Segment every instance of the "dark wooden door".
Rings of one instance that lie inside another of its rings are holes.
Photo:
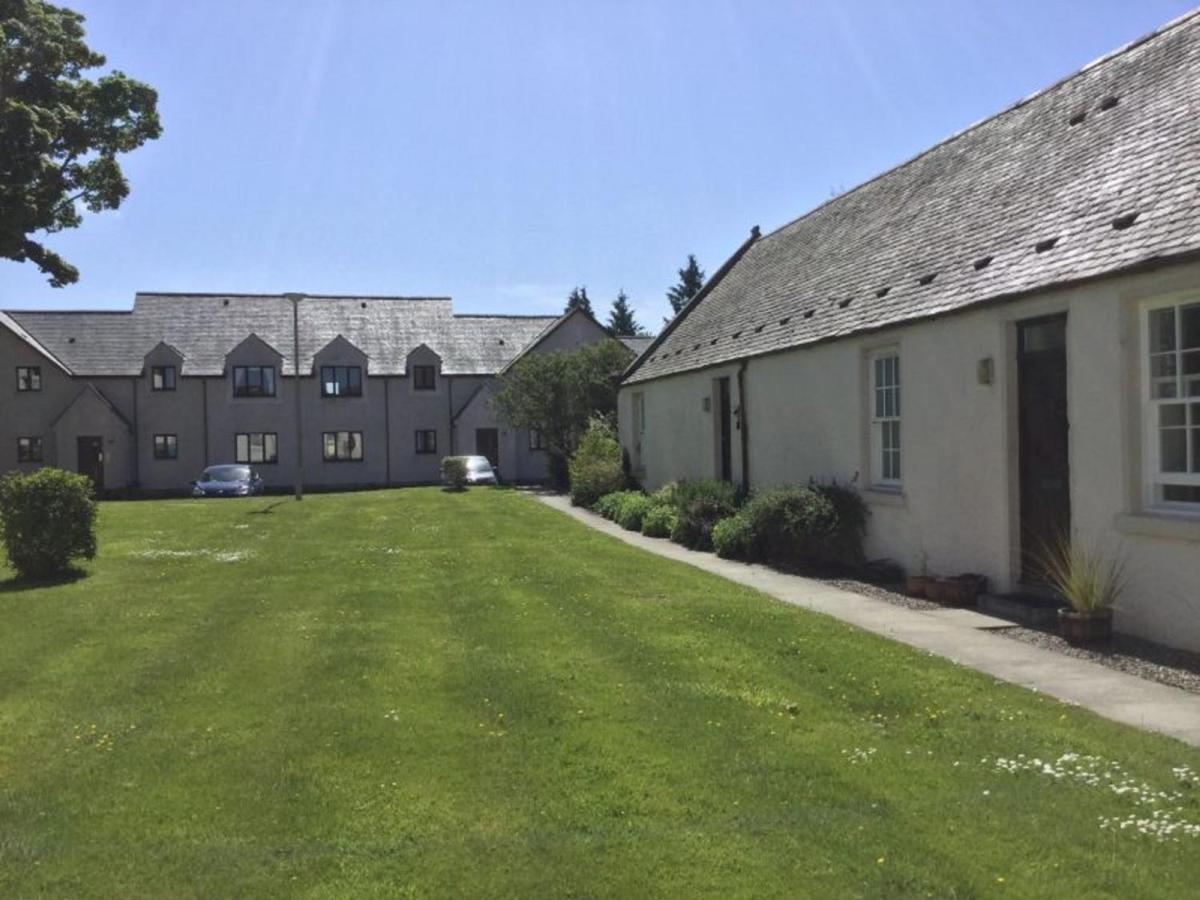
[[[79,436],[77,440],[77,464],[78,472],[87,476],[92,480],[96,492],[101,493],[104,488],[104,471],[103,442],[101,437],[91,436]]]
[[[730,378],[725,377],[718,379],[717,413],[719,417],[719,441],[720,479],[732,482],[732,415],[730,393]]]
[[[1046,555],[1070,531],[1070,492],[1066,338],[1067,316],[1061,315],[1018,323],[1018,423],[1020,499],[1020,532],[1023,581],[1034,584],[1044,582],[1044,562]]]
[[[476,429],[475,446],[476,455],[486,456],[491,464],[498,470],[500,465],[499,452],[498,430],[494,428],[482,428]]]

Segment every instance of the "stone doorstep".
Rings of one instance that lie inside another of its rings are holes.
[[[627,531],[589,511],[573,507],[565,496],[538,492],[536,499],[588,526],[647,552],[692,566],[799,607],[830,616],[848,624],[1079,707],[1118,722],[1172,737],[1200,748],[1200,696],[1032,644],[1026,644],[992,633],[1013,626],[1014,622],[964,608],[913,610],[799,576],[782,573],[765,567],[729,561],[666,541]]]

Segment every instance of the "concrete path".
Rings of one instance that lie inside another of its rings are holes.
[[[1200,695],[1129,675],[1095,663],[990,633],[989,629],[1007,626],[1011,623],[966,609],[912,610],[816,581],[687,549],[672,542],[627,531],[593,513],[571,506],[567,497],[537,493],[537,499],[583,523],[638,548],[713,573],[796,606],[823,613],[863,629],[936,654],[963,665],[1093,711],[1109,719],[1174,737],[1200,748]]]

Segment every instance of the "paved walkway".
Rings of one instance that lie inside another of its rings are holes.
[[[855,626],[942,656],[955,662],[1091,710],[1106,718],[1171,736],[1200,748],[1200,696],[1066,655],[989,633],[989,629],[1007,626],[1011,623],[965,609],[912,610],[813,580],[686,549],[668,540],[651,538],[625,530],[595,514],[571,506],[567,497],[538,493],[538,500],[596,529],[646,551],[702,569],[794,605],[826,614]]]

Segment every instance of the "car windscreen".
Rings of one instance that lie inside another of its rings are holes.
[[[467,464],[468,471],[473,472],[482,472],[491,471],[491,466],[488,460],[482,457],[474,457],[468,459]]]
[[[217,482],[237,482],[250,480],[250,471],[247,467],[235,466],[224,466],[206,469],[201,480]]]

